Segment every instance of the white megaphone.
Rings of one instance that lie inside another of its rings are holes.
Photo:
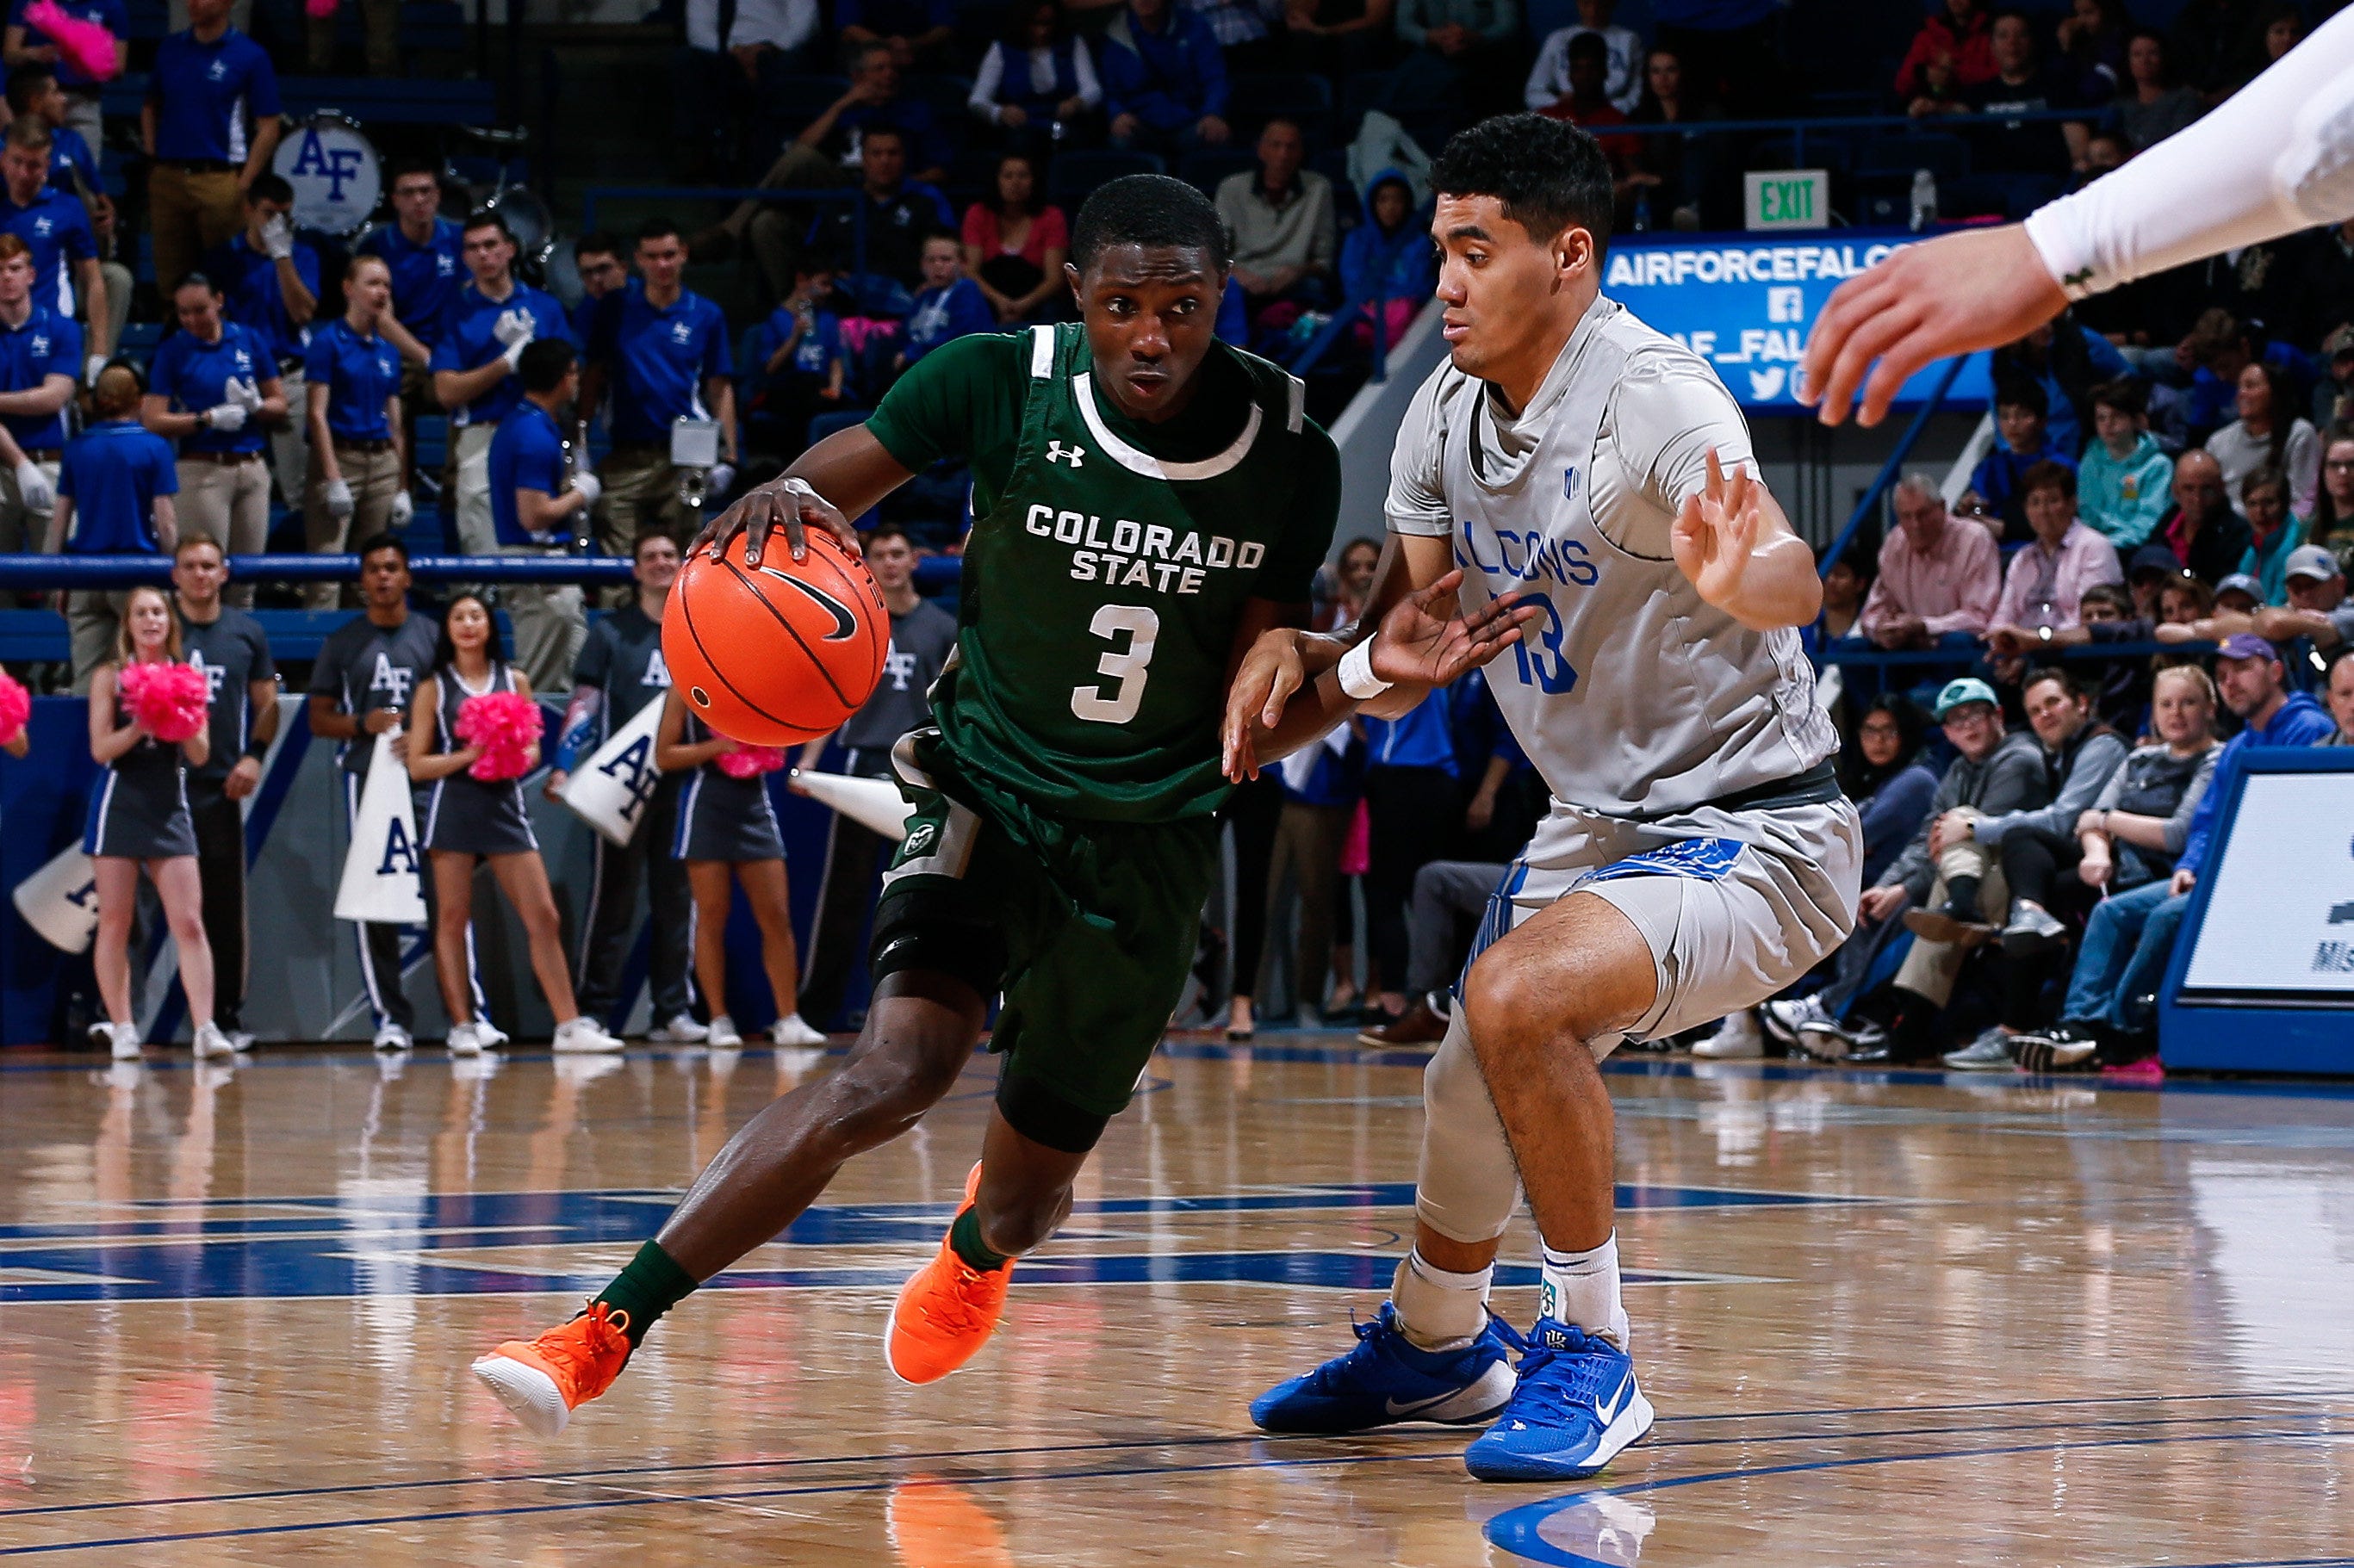
[[[661,779],[654,759],[655,737],[664,703],[656,699],[646,704],[587,760],[572,770],[557,798],[616,847],[629,844]]]
[[[896,784],[887,779],[861,778],[797,769],[790,776],[805,793],[846,817],[895,842],[905,840],[911,808]]]
[[[69,846],[14,888],[11,900],[27,925],[53,946],[67,953],[81,953],[90,948],[100,916],[91,860],[78,843]]]
[[[405,766],[393,756],[391,733],[380,734],[366,774],[333,912],[336,919],[375,924],[421,925],[428,917],[421,883],[422,846],[418,842],[410,780]]]

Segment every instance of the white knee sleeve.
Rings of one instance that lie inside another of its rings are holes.
[[[1464,1007],[1456,1006],[1445,1039],[1425,1072],[1426,1123],[1418,1176],[1416,1211],[1420,1221],[1449,1239],[1469,1245],[1494,1240],[1503,1234],[1520,1201],[1520,1186],[1509,1143],[1470,1045]]]

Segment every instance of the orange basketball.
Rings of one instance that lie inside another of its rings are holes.
[[[688,710],[716,732],[746,744],[777,747],[798,743],[832,732],[864,705],[880,680],[889,646],[890,619],[876,585],[864,563],[821,529],[811,528],[804,558],[794,562],[780,535],[772,532],[757,567],[749,565],[748,541],[740,535],[723,556],[711,546],[697,547],[686,557],[662,628],[663,654],[675,688]]]

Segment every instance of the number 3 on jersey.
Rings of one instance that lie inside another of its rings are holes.
[[[1100,684],[1076,686],[1071,694],[1071,711],[1081,720],[1108,724],[1124,724],[1135,716],[1142,702],[1159,629],[1159,614],[1149,608],[1106,605],[1098,608],[1088,628],[1095,636],[1116,641],[1123,632],[1127,634],[1127,647],[1102,653],[1097,662],[1097,673],[1118,682],[1108,696]]]

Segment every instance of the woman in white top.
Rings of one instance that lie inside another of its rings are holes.
[[[1061,0],[1014,0],[1002,35],[991,44],[980,63],[967,105],[980,119],[1002,130],[1010,144],[1019,146],[1064,138],[1071,123],[1099,108],[1104,95],[1087,43],[1064,27]]]
[[[2252,361],[2241,371],[2236,388],[2238,419],[2211,434],[2205,448],[2221,468],[2226,493],[2236,511],[2246,514],[2241,483],[2249,474],[2264,466],[2278,467],[2289,478],[2291,512],[2300,518],[2313,515],[2320,468],[2320,443],[2312,423],[2295,415],[2296,402],[2284,374],[2264,363]]]

